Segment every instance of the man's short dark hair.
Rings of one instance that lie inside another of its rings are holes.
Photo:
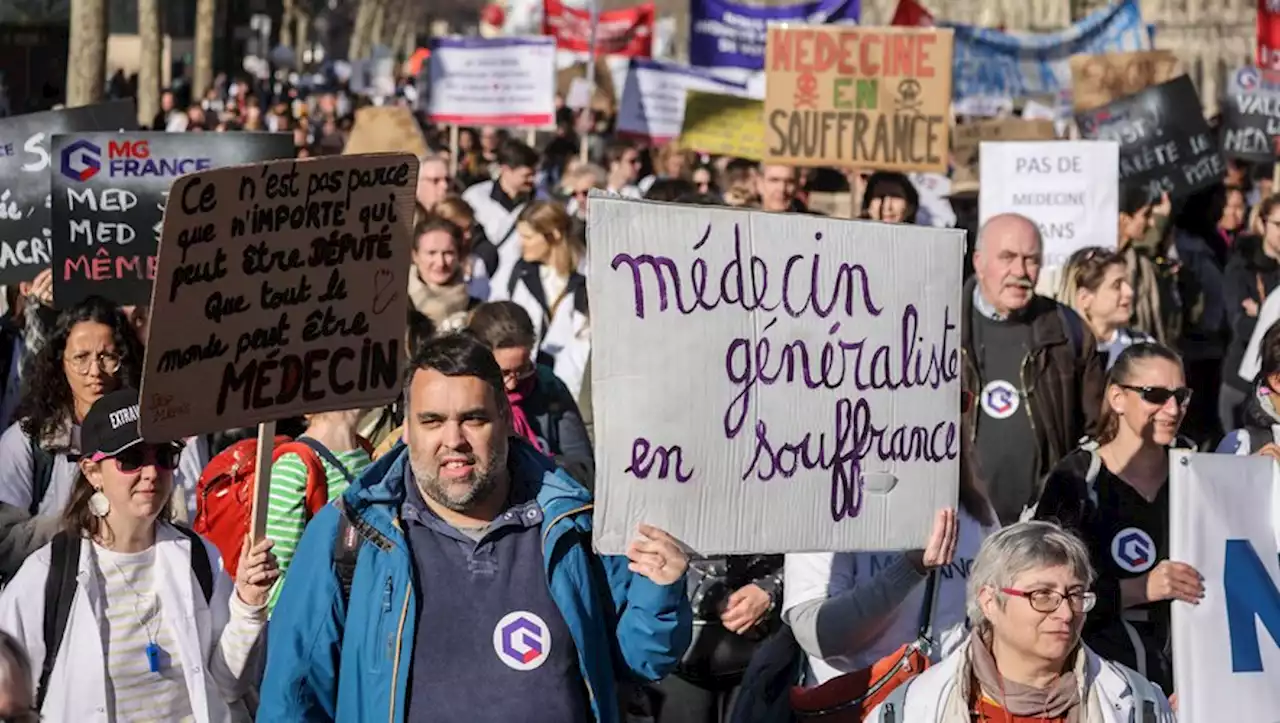
[[[532,349],[537,345],[537,338],[533,323],[528,313],[517,303],[509,301],[497,301],[480,304],[472,313],[468,330],[491,349],[525,348]]]
[[[637,150],[637,145],[633,142],[624,138],[615,138],[606,145],[604,153],[607,165],[611,171],[612,166],[622,161],[627,152]]]
[[[645,199],[666,202],[674,202],[685,196],[696,194],[697,188],[689,181],[683,179],[676,178],[672,179],[662,179],[656,180],[645,194]]]
[[[479,378],[491,387],[500,405],[506,398],[502,371],[489,347],[473,335],[465,332],[443,334],[431,339],[414,350],[406,371],[404,386],[407,401],[409,388],[417,371],[433,370],[447,377],[463,377],[470,376]]]
[[[512,169],[524,168],[537,169],[539,157],[536,151],[517,139],[508,139],[499,146],[496,152],[496,158],[500,166]]]

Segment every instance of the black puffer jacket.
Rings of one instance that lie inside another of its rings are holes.
[[[1249,392],[1251,384],[1234,373],[1230,373],[1239,368],[1246,348],[1256,326],[1256,317],[1245,313],[1244,304],[1245,300],[1252,300],[1260,309],[1266,299],[1280,284],[1280,262],[1264,254],[1262,239],[1256,236],[1243,236],[1238,239],[1225,269],[1224,292],[1226,312],[1231,334],[1231,338],[1224,361],[1224,381],[1240,391]]]

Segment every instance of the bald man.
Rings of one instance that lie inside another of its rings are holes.
[[[1091,430],[1100,410],[1104,379],[1103,363],[1088,328],[1072,310],[1034,292],[1041,268],[1042,240],[1036,224],[1019,214],[1004,214],[990,218],[979,230],[973,258],[975,274],[965,286],[962,340],[964,351],[963,388],[976,396],[966,415],[976,433],[978,454],[993,506],[1004,525],[1018,520],[1024,509],[1037,504],[1043,477]]]
[[[436,205],[445,198],[449,190],[449,173],[448,162],[443,156],[431,155],[423,159],[420,164],[418,180],[415,196],[419,204],[427,211],[433,210]]]

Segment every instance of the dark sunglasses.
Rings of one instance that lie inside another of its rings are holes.
[[[1120,384],[1121,388],[1137,393],[1143,401],[1158,406],[1164,406],[1171,398],[1175,399],[1179,406],[1185,406],[1189,401],[1192,395],[1192,389],[1185,387],[1173,389],[1162,387],[1138,386]]]
[[[151,462],[159,469],[171,471],[177,468],[182,449],[180,445],[175,444],[155,445],[142,444],[131,447],[109,458],[115,460],[118,468],[121,472],[128,473],[136,472]],[[95,462],[107,458],[95,456]]]

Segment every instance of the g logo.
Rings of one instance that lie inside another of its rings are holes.
[[[533,670],[541,666],[549,656],[552,642],[549,629],[544,621],[538,616],[530,612],[516,611],[508,614],[498,621],[493,633],[493,644],[496,654],[503,663],[514,670],[523,671]]]
[[[1244,91],[1252,91],[1258,89],[1260,82],[1260,74],[1256,67],[1249,66],[1240,68],[1237,72],[1236,77],[1236,82],[1240,89]]]
[[[100,170],[101,166],[100,157],[102,149],[86,140],[78,140],[63,149],[61,153],[61,172],[67,179],[83,182],[93,178]]]
[[[1111,552],[1114,560],[1118,566],[1130,573],[1144,573],[1153,567],[1155,562],[1155,545],[1149,534],[1137,527],[1130,527],[1119,531],[1113,539],[1111,546]]]

